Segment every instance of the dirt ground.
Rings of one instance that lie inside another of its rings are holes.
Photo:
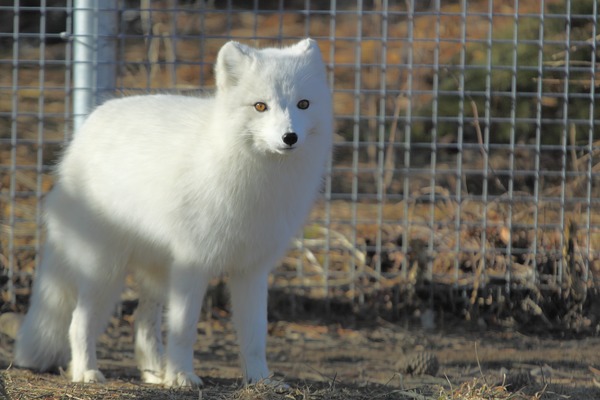
[[[11,366],[12,340],[0,334],[0,366],[4,389],[0,385],[0,398],[17,399],[158,399],[223,399],[227,398],[250,399],[292,398],[337,399],[385,398],[394,399],[474,399],[478,398],[527,399],[599,399],[600,392],[593,367],[600,367],[600,337],[559,338],[532,336],[515,332],[479,331],[476,327],[466,328],[464,323],[428,331],[410,326],[407,322],[391,323],[380,319],[367,323],[333,324],[315,320],[304,320],[271,322],[269,326],[268,358],[275,375],[291,385],[291,389],[279,393],[243,388],[238,363],[235,336],[227,316],[213,314],[213,318],[198,323],[199,339],[195,350],[196,370],[207,386],[200,391],[173,391],[142,384],[133,359],[132,322],[130,318],[114,319],[106,332],[101,338],[98,350],[100,365],[109,382],[104,385],[74,385],[58,373],[37,374]],[[434,375],[413,375],[401,372],[410,356],[425,352],[434,356],[440,364]],[[489,388],[485,394],[467,394],[471,387]]]
[[[114,319],[99,344],[100,367],[109,381],[104,385],[74,385],[59,373],[37,374],[11,366],[13,341],[0,333],[0,399],[268,399],[277,398],[302,399],[600,399],[600,358],[600,339],[589,332],[583,337],[563,332],[563,336],[521,333],[515,331],[487,330],[459,319],[430,330],[423,329],[418,321],[391,322],[374,318],[358,323],[353,317],[319,318],[287,318],[281,311],[269,326],[268,356],[271,369],[292,388],[281,393],[263,388],[243,389],[234,334],[225,312],[214,311],[210,320],[203,320],[198,326],[199,338],[196,348],[196,370],[207,386],[200,391],[173,391],[142,384],[133,359],[132,318]],[[44,97],[45,126],[44,165],[51,165],[63,140],[65,107],[65,70],[60,64],[45,64],[44,75],[39,72],[39,49],[21,48],[19,76],[19,135],[23,142],[17,149],[17,165],[26,167],[17,175],[18,191],[32,195],[19,200],[16,216],[26,222],[19,226],[18,246],[34,246],[37,177],[37,149],[33,144],[38,134],[39,97]],[[141,38],[127,48],[124,64],[133,63],[119,85],[130,88],[196,88],[207,83],[197,81],[197,77],[211,74],[210,60],[200,55],[199,39],[177,40],[178,80],[172,83],[167,67],[151,67],[152,84],[147,87],[146,67],[137,61],[144,60],[156,65],[158,60],[170,60],[166,50],[172,47],[167,34],[154,37],[158,54],[150,54]],[[240,28],[226,35],[249,37],[255,23],[261,26],[261,36],[277,36],[281,20],[279,16],[267,14],[256,20],[241,12],[234,21]],[[440,46],[440,63],[446,64],[457,51],[460,23],[449,12]],[[490,207],[488,240],[498,239],[489,248],[505,248],[504,215],[499,207]],[[406,364],[420,353],[435,357],[440,367],[432,374],[407,374]],[[340,90],[336,95],[336,114],[352,114],[355,100],[352,90]],[[211,12],[206,18],[206,32],[219,37],[229,15]],[[354,211],[350,205],[332,207],[333,220],[345,221],[335,227],[337,233],[352,236],[343,230]],[[336,20],[337,37],[354,37],[356,22],[351,13]],[[336,64],[354,62],[355,47],[342,40],[335,45]],[[337,67],[336,84],[339,89],[353,89],[354,69]],[[348,259],[355,254],[353,249],[340,256],[330,254],[332,266],[342,271],[351,270],[357,261]],[[597,249],[600,238],[597,231],[589,235],[581,230],[571,233],[571,237],[581,236],[578,247]],[[201,18],[199,13],[179,13],[181,33],[192,36],[200,33],[183,29],[202,25],[185,19]],[[361,86],[367,89],[379,88],[380,78],[376,68],[364,70]],[[305,28],[294,13],[285,24],[287,36],[303,36]],[[416,38],[430,38],[431,19],[415,18]],[[455,204],[447,202],[447,210],[437,224],[454,230]],[[46,47],[45,60],[64,60],[65,44]],[[3,87],[11,88],[13,78],[13,63],[4,63],[0,78]],[[433,55],[434,40],[416,40],[415,54]],[[469,40],[479,39],[489,27],[482,16],[483,23],[469,25]],[[398,221],[405,217],[403,204],[397,204],[384,213],[384,219]],[[0,110],[7,115],[12,111],[14,96],[6,89],[0,99]],[[329,34],[328,22],[312,18],[312,34],[324,36]],[[459,219],[469,222],[480,219],[484,213],[461,204],[464,214]],[[379,211],[358,205],[360,220],[377,221]],[[436,242],[434,246],[442,256],[453,257],[454,242]],[[400,63],[398,48],[402,40],[389,42],[388,54],[392,63]],[[20,260],[21,272],[31,273],[34,263],[29,251]],[[390,37],[405,38],[406,24],[390,24]],[[376,41],[365,40],[360,53],[366,56],[377,54]],[[421,228],[407,235],[427,242],[434,234]],[[0,137],[11,138],[10,122],[7,116],[0,125]],[[378,37],[379,23],[366,23],[364,35]],[[502,153],[489,159],[495,170],[505,169]],[[537,244],[552,246],[553,230],[538,237]],[[395,245],[387,264],[400,265],[402,256]],[[557,211],[543,209],[541,224],[550,224]],[[389,68],[386,74],[392,88],[396,88],[399,72]],[[207,41],[206,54],[215,55],[219,41]],[[428,80],[430,75],[414,76],[415,91]],[[0,149],[0,158],[10,160],[12,148],[8,145]],[[411,206],[409,212],[417,222],[429,220]],[[40,75],[45,77],[47,90],[42,93],[36,89]],[[351,182],[354,177],[340,173],[333,181]],[[42,178],[43,191],[49,190],[52,181],[47,174]],[[9,206],[0,209],[0,220],[8,221]],[[559,254],[567,254],[559,239],[553,248]],[[0,178],[0,186],[9,187],[9,174]],[[154,26],[160,29],[162,15],[156,11]],[[530,249],[531,243],[513,244],[513,248]],[[532,15],[540,7],[534,2],[519,7],[532,7]],[[322,41],[324,55],[330,53],[328,41]],[[600,264],[592,259],[592,272],[600,271]],[[572,163],[588,164],[587,154]],[[471,229],[467,239],[480,237],[479,232]],[[487,2],[472,2],[471,6],[487,8]],[[465,160],[465,167],[482,170],[481,164],[471,165]],[[464,276],[474,277],[473,268],[465,268]],[[440,235],[438,230],[435,235],[449,241],[456,235]],[[390,243],[398,243],[398,233],[388,238]],[[474,249],[488,248],[488,244],[474,243]],[[376,97],[366,97],[364,103],[375,104]],[[431,212],[431,205],[424,203],[422,212]],[[342,185],[336,191],[350,193],[350,189]],[[503,277],[506,270],[492,271]],[[517,164],[520,171],[532,168]],[[411,183],[421,184],[414,174]],[[442,194],[440,198],[450,198],[452,193]],[[496,7],[508,7],[502,2],[497,2]],[[513,218],[520,218],[524,215],[515,212]],[[593,214],[595,225],[600,218]]]

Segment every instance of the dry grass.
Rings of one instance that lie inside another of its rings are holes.
[[[19,370],[8,370],[0,373],[3,386],[0,386],[0,395],[10,400],[33,399],[56,400],[60,399],[81,400],[143,399],[150,400],[166,399],[173,400],[202,400],[206,399],[259,400],[284,399],[298,400],[311,399],[347,400],[364,399],[381,399],[464,400],[494,399],[505,400],[536,400],[542,398],[543,391],[530,395],[520,392],[510,392],[504,385],[490,386],[478,379],[464,383],[455,388],[430,387],[417,389],[401,389],[374,384],[359,386],[333,382],[319,383],[295,382],[291,389],[278,389],[262,384],[240,388],[239,382],[223,380],[209,382],[205,388],[196,390],[183,390],[165,389],[154,386],[123,381],[111,381],[106,384],[74,384],[66,382],[65,378]]]
[[[501,385],[493,386],[495,385],[490,386],[481,379],[477,379],[470,382],[465,382],[455,389],[443,390],[438,398],[438,400],[496,400],[537,400],[543,398],[543,390],[532,395],[526,394],[520,391],[512,392],[508,390],[506,386]]]

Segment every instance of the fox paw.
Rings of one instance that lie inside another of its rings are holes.
[[[162,384],[163,382],[162,374],[161,373],[156,371],[144,370],[141,375],[142,380],[144,383],[155,384]]]
[[[92,370],[87,370],[80,374],[73,374],[72,381],[80,383],[102,383],[106,381],[106,379],[100,371],[96,369],[90,369]]]
[[[170,388],[199,388],[204,386],[203,381],[198,376],[191,372],[180,372],[166,377],[163,381],[163,386]]]

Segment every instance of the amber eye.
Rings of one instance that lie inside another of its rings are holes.
[[[263,112],[267,110],[267,106],[265,103],[261,102],[258,102],[254,104],[254,106],[255,110],[259,112]]]
[[[298,108],[303,110],[308,108],[310,103],[309,102],[309,101],[305,99],[298,101],[297,106]]]

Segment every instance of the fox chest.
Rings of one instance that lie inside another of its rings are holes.
[[[182,235],[194,239],[192,244],[197,249],[199,257],[209,264],[225,270],[239,266],[259,266],[264,263],[273,263],[284,254],[292,237],[300,227],[309,208],[310,197],[301,202],[296,193],[267,190],[260,193],[230,193],[220,196],[218,192],[212,192],[212,198],[195,204],[193,213],[185,218],[183,226],[187,226]]]

